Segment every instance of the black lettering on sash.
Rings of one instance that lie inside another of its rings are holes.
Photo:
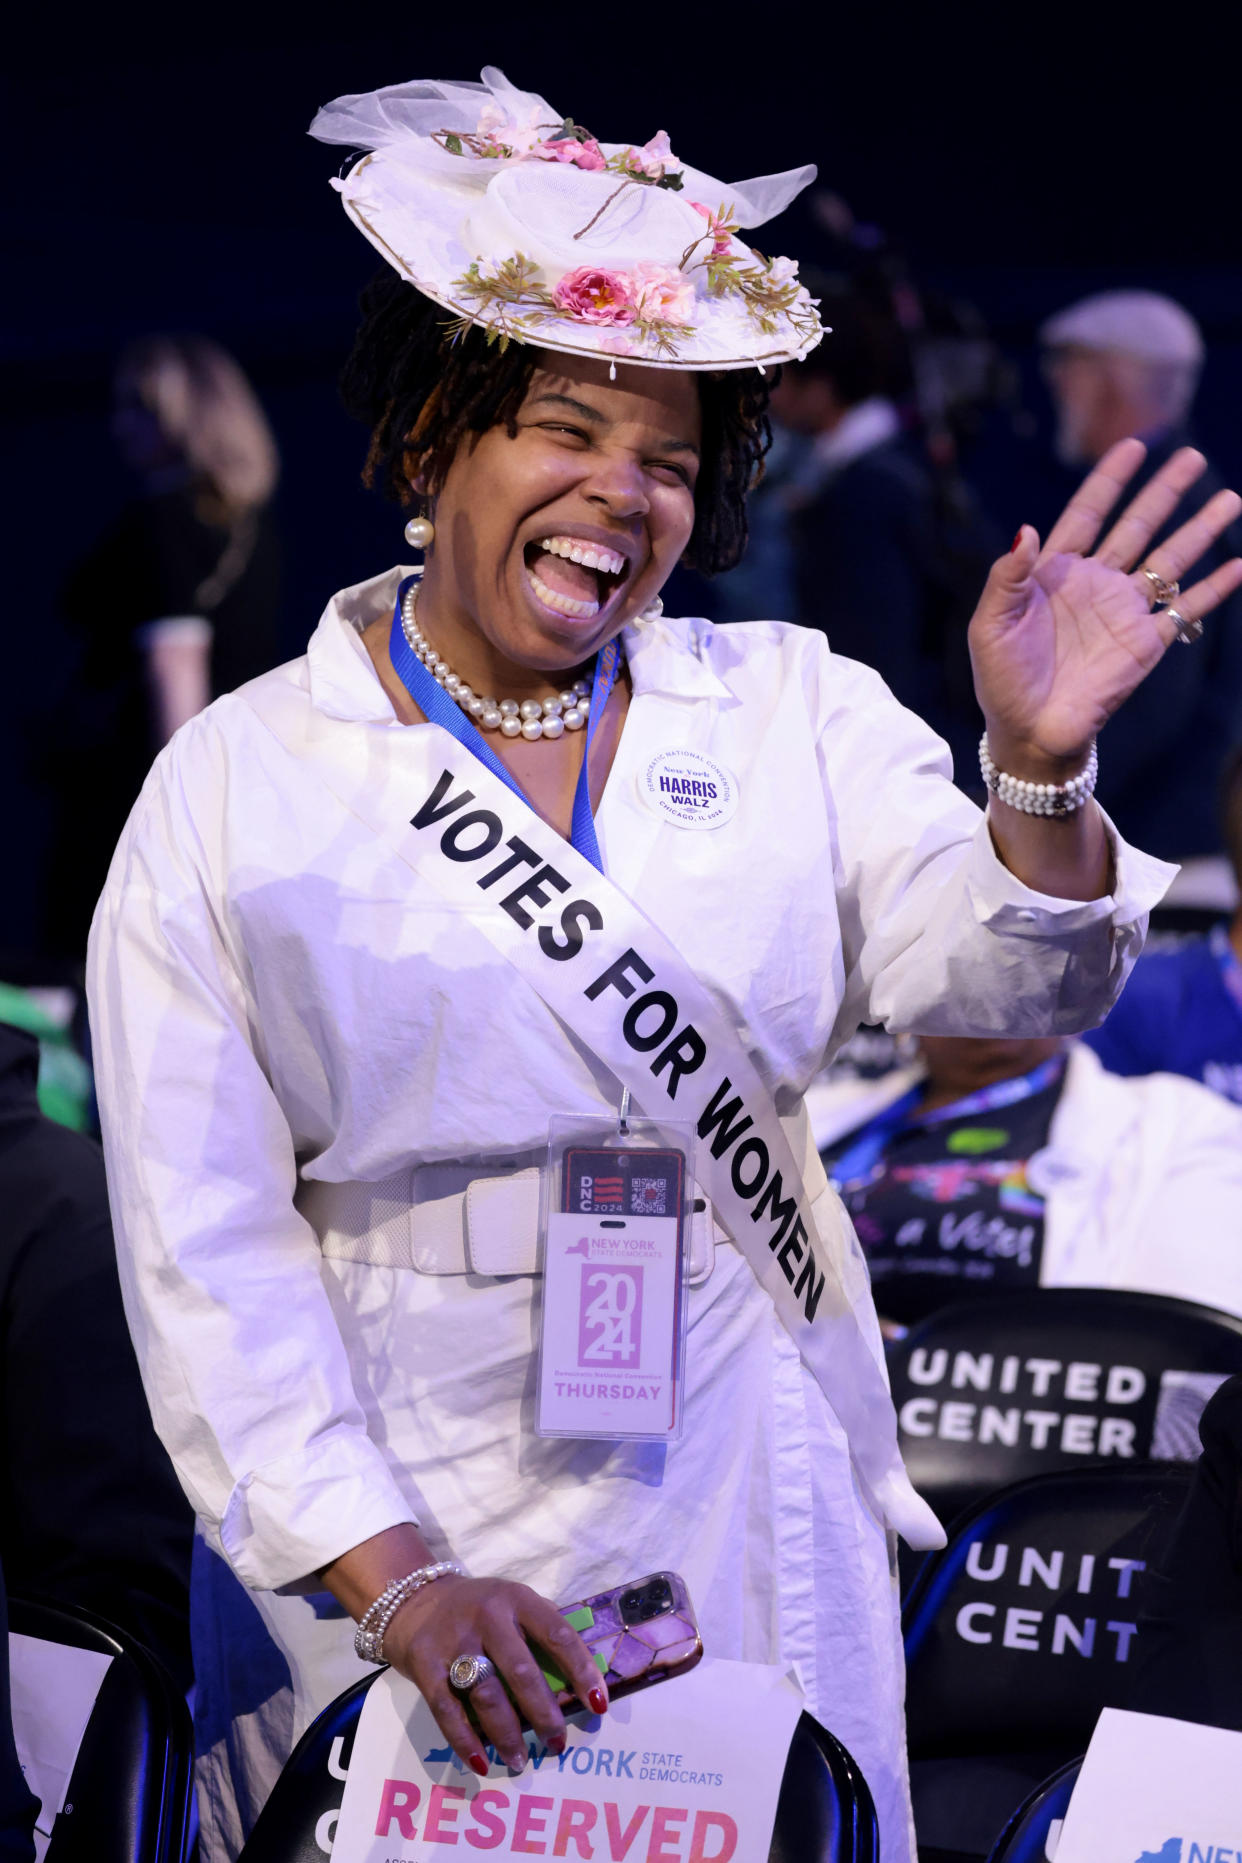
[[[411,826],[420,830],[438,821],[474,800],[474,791],[467,790],[449,802],[442,802],[453,779],[451,771],[445,770],[440,777],[431,795],[411,819]]]
[[[731,1175],[734,1188],[739,1197],[748,1199],[754,1196],[766,1179],[770,1166],[768,1149],[764,1141],[755,1134],[741,1144],[731,1160]],[[756,1168],[752,1168],[750,1178],[746,1182],[746,1167],[743,1162],[749,1157],[759,1160]]]
[[[797,1215],[797,1197],[782,1198],[783,1183],[780,1171],[774,1169],[772,1176],[751,1213],[752,1221],[759,1222],[764,1216],[766,1209],[771,1206],[770,1221],[777,1225],[776,1232],[769,1240],[768,1247],[774,1251],[783,1240],[786,1230]]]
[[[675,998],[666,991],[656,990],[647,993],[631,1006],[624,1017],[623,1032],[627,1044],[640,1052],[647,1052],[663,1043],[678,1020],[679,1012]],[[654,1007],[662,1012],[660,1024],[652,1033],[640,1033],[638,1025],[645,1012]]]
[[[540,948],[547,957],[560,961],[569,960],[582,949],[584,934],[578,920],[596,932],[603,928],[603,914],[594,903],[587,899],[578,899],[567,904],[562,911],[560,923],[565,942],[559,942],[552,927],[546,925],[539,928],[538,937]]]
[[[477,883],[480,889],[487,889],[500,879],[505,877],[523,862],[533,866],[539,863],[540,856],[516,835],[508,838],[505,845],[513,851],[512,855],[480,878]]]
[[[795,1263],[801,1261],[806,1251],[807,1232],[799,1216],[795,1216],[793,1225],[788,1236],[778,1252],[777,1257],[778,1264],[788,1283],[792,1286],[794,1282],[794,1268],[789,1259],[792,1253]]]
[[[497,847],[503,833],[503,825],[499,817],[489,810],[479,809],[460,817],[446,828],[441,839],[441,848],[446,856],[455,861],[467,861],[486,857]],[[475,845],[461,846],[461,837],[475,826],[481,826],[484,831],[482,840]]]
[[[719,1129],[717,1137],[712,1140],[711,1149],[717,1160],[754,1121],[749,1114],[738,1120],[735,1116],[742,1111],[742,1099],[737,1097],[723,1105],[724,1097],[731,1088],[731,1080],[726,1075],[698,1121],[697,1132],[701,1139],[708,1139],[714,1130]]]
[[[813,1254],[808,1250],[807,1254],[794,1289],[795,1297],[803,1296],[807,1322],[813,1322],[825,1281],[824,1272],[819,1272],[816,1279],[816,1266]]]
[[[545,864],[534,873],[526,876],[512,892],[500,901],[501,908],[507,912],[524,931],[533,923],[532,915],[525,911],[521,902],[528,899],[538,908],[545,908],[550,901],[546,888],[550,886],[561,892],[568,890],[569,882],[552,867]]]
[[[626,999],[634,994],[635,985],[630,979],[630,971],[642,982],[651,982],[655,971],[630,947],[595,980],[585,988],[584,993],[589,1000],[596,1000],[606,987],[613,987]]]
[[[706,1058],[706,1044],[693,1024],[687,1024],[661,1052],[651,1064],[652,1075],[658,1077],[667,1065],[671,1067],[667,1090],[670,1100],[675,1099],[677,1086],[682,1076],[697,1070]]]

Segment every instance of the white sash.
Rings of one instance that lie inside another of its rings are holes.
[[[441,774],[410,785],[411,770],[369,756],[369,731],[323,717],[297,687],[268,679],[243,689],[240,695],[299,762],[310,765],[332,793],[425,883],[462,910],[561,1021],[599,1056],[648,1117],[693,1121],[700,1135],[694,1172],[724,1227],[773,1301],[779,1317],[846,1431],[853,1461],[886,1522],[920,1551],[944,1545],[943,1529],[907,1477],[898,1448],[896,1420],[878,1343],[868,1338],[844,1281],[851,1250],[850,1276],[865,1301],[865,1275],[856,1240],[834,1197],[821,1195],[818,1226],[800,1168],[763,1080],[709,993],[647,916],[447,732],[438,731],[433,763]]]

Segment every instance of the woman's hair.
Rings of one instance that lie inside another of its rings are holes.
[[[274,490],[280,465],[272,430],[248,380],[237,362],[214,342],[202,336],[158,334],[138,340],[123,352],[115,372],[118,397],[133,396],[153,415],[167,443],[218,505],[227,519],[237,517],[267,502]]]
[[[386,267],[369,282],[361,297],[362,322],[340,382],[346,410],[370,426],[372,438],[362,478],[406,508],[421,502],[408,480],[417,473],[428,500],[436,494],[463,439],[501,424],[516,434],[516,416],[526,394],[538,352],[531,346],[512,341],[504,351],[475,326],[452,341],[445,311]],[[747,543],[746,495],[758,478],[771,441],[766,402],[779,372],[755,370],[696,372],[700,392],[702,461],[695,491],[696,518],[684,561],[691,567],[710,575],[736,565]]]

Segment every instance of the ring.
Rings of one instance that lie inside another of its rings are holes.
[[[1167,581],[1145,565],[1140,572],[1151,584],[1151,599],[1155,605],[1169,604],[1176,600],[1180,592],[1180,584],[1176,581]]]
[[[458,1655],[449,1667],[448,1678],[451,1687],[460,1694],[467,1694],[489,1677],[495,1674],[494,1664],[484,1655],[467,1655]]]
[[[1183,644],[1191,644],[1199,639],[1204,631],[1202,619],[1196,618],[1187,618],[1171,606],[1160,611],[1172,622],[1177,639]]]

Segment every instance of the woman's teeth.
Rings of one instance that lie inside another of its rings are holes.
[[[626,565],[624,557],[599,545],[583,543],[569,537],[558,536],[542,540],[538,546],[541,550],[613,576],[621,575]]]
[[[599,612],[599,601],[577,600],[552,589],[544,583],[533,569],[528,569],[527,573],[534,591],[541,602],[556,611],[575,618],[590,618]]]

